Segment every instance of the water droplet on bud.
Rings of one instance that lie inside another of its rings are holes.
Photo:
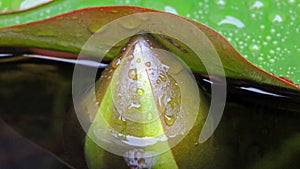
[[[135,57],[131,54],[127,57],[129,59],[127,60],[131,60],[130,61]]]
[[[144,94],[144,90],[140,88],[139,87],[136,91],[136,93],[140,96],[142,96]]]
[[[151,65],[151,62],[147,62],[144,64],[148,67],[152,66]]]
[[[130,69],[128,72],[128,77],[133,80],[137,80],[137,73],[136,69]]]
[[[165,123],[169,126],[172,126],[174,124],[175,120],[175,119],[174,115],[170,115],[170,116],[166,114],[164,115],[164,119]]]
[[[120,63],[121,62],[120,58],[115,58],[112,62],[111,66],[112,64],[112,68],[116,69]]]
[[[159,77],[162,81],[166,81],[167,79],[165,75],[160,74]]]

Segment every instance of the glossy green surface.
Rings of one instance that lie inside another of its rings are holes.
[[[100,5],[106,5],[127,4],[148,7],[175,13],[194,19],[210,26],[222,34],[246,57],[252,62],[268,71],[280,76],[284,76],[288,77],[298,84],[300,83],[300,47],[298,43],[300,36],[300,20],[299,16],[300,12],[300,4],[299,0],[277,0],[273,1],[265,0],[249,0],[245,1],[225,0],[205,0],[173,1],[169,0],[157,1],[135,0],[104,0],[100,1],[88,0],[74,0],[70,1],[64,0],[57,0],[45,6],[17,14],[0,15],[0,26],[11,25],[30,21],[45,18],[76,9],[84,7]],[[4,2],[9,0],[5,0],[1,2]]]
[[[120,17],[141,12],[154,12],[161,13],[160,11],[137,7],[117,6],[113,7],[102,7],[88,8],[76,11],[41,21],[23,25],[18,25],[11,27],[6,27],[0,28],[0,38],[1,36],[0,46],[21,47],[36,48],[67,52],[72,53],[79,53],[83,48],[89,38],[100,28],[114,20]],[[209,52],[201,55],[201,61],[194,52],[184,44],[178,41],[159,35],[153,35],[156,40],[178,56],[194,71],[204,74],[210,74],[224,76],[221,70],[224,70],[226,77],[238,79],[247,79],[259,83],[290,88],[297,88],[297,86],[293,85],[257,68],[244,59],[230,44],[227,40],[218,33],[203,24],[175,15],[171,15],[167,13],[163,14],[174,17],[172,22],[184,19],[195,25],[195,30],[200,30],[207,36],[199,36],[197,39],[189,38],[194,45],[194,48],[201,51],[214,50],[222,62],[222,66],[217,64],[214,56]],[[105,45],[101,45],[96,41],[88,45],[90,46],[84,50],[86,55],[98,57],[105,56],[106,59],[111,59],[117,55],[112,51],[119,51],[122,46],[124,46],[124,41],[121,42],[106,55]],[[131,22],[128,29],[128,24],[119,27],[123,32],[132,29],[131,27],[140,28]],[[111,33],[107,34],[105,30],[98,33],[111,39],[120,35]],[[169,20],[158,21],[170,25]],[[194,40],[201,40],[204,44],[201,45]],[[165,31],[170,31],[171,27],[164,27]],[[213,45],[214,49],[210,49],[209,45]],[[187,33],[183,31],[179,34]],[[186,50],[178,50],[182,48]],[[211,70],[206,70],[206,67]],[[180,29],[176,31],[182,31]]]
[[[20,11],[28,10],[35,7],[45,4],[53,0],[14,0],[10,1],[6,0],[2,0],[1,2],[0,0],[0,14],[17,12]]]

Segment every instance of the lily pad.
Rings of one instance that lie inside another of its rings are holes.
[[[48,3],[52,1],[50,0],[34,0],[36,1],[28,0],[15,0],[11,1],[7,0],[4,0],[0,2],[0,14],[5,14],[18,12],[27,10],[43,5]]]
[[[85,0],[76,0],[72,1],[62,0],[57,0],[49,4],[17,14],[0,15],[0,26],[10,25],[47,18],[58,14],[84,7],[104,5],[112,5],[121,4],[134,5],[147,7],[174,13],[199,21],[212,27],[222,34],[246,57],[253,63],[262,68],[279,76],[284,76],[289,78],[300,85],[299,51],[298,40],[300,35],[299,30],[300,21],[299,16],[299,1],[295,0],[283,1],[276,1],[272,3],[266,0],[249,0],[245,1],[223,0],[216,0],[212,1],[202,0],[175,1],[167,0],[159,1],[127,0],[118,0],[114,1],[106,0],[101,1]]]
[[[30,52],[34,53],[36,48],[50,50],[66,52],[78,54],[89,37],[102,27],[108,23],[123,16],[141,12],[154,12],[162,13],[164,12],[140,7],[118,6],[114,6],[112,7],[96,7],[83,9],[70,12],[47,19],[24,24],[0,28],[0,35],[1,39],[0,46],[7,47],[21,47],[28,48]],[[227,77],[239,79],[246,79],[262,83],[278,86],[297,89],[298,86],[282,78],[277,77],[270,73],[266,72],[250,63],[221,35],[214,30],[198,22],[192,20],[168,13],[164,13],[167,15],[171,15],[180,19],[184,19],[198,27],[209,39],[213,45],[222,61],[224,70]],[[175,50],[179,47],[166,38],[160,35],[157,38],[161,43],[168,47],[170,51],[174,52],[183,58],[187,58],[187,55],[193,55],[192,52],[185,53],[187,52]],[[194,61],[191,59],[185,59],[190,63],[187,63],[191,68],[200,73],[206,73],[204,67],[192,65]],[[212,74],[219,75],[216,67],[216,71]],[[93,50],[91,50],[89,54],[93,55]],[[204,65],[208,67],[212,65]],[[206,59],[211,59],[207,57]]]

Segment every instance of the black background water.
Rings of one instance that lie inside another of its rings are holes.
[[[46,60],[32,59],[23,59],[11,62],[0,63],[0,163],[0,168],[18,169],[51,168],[86,168],[86,164],[83,151],[84,135],[73,110],[71,90],[73,64]],[[215,148],[220,150],[216,156],[226,157],[221,160],[212,162],[222,164],[222,168],[281,168],[296,169],[300,168],[300,93],[295,91],[257,84],[249,81],[228,79],[228,101],[220,124],[213,136],[209,141]],[[201,90],[209,97],[209,86],[211,82],[203,76],[195,74]],[[209,164],[203,167],[210,168]],[[196,144],[190,146],[200,146]],[[193,166],[197,168],[202,166]]]

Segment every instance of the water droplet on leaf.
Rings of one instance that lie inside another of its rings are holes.
[[[224,16],[226,17],[219,22],[218,23],[219,26],[223,25],[222,26],[228,25],[232,26],[236,28],[244,28],[245,26],[245,24],[239,19],[235,17],[231,16]]]
[[[91,33],[95,33],[96,32],[100,29],[100,25],[95,23],[90,23],[88,27],[88,29]]]

